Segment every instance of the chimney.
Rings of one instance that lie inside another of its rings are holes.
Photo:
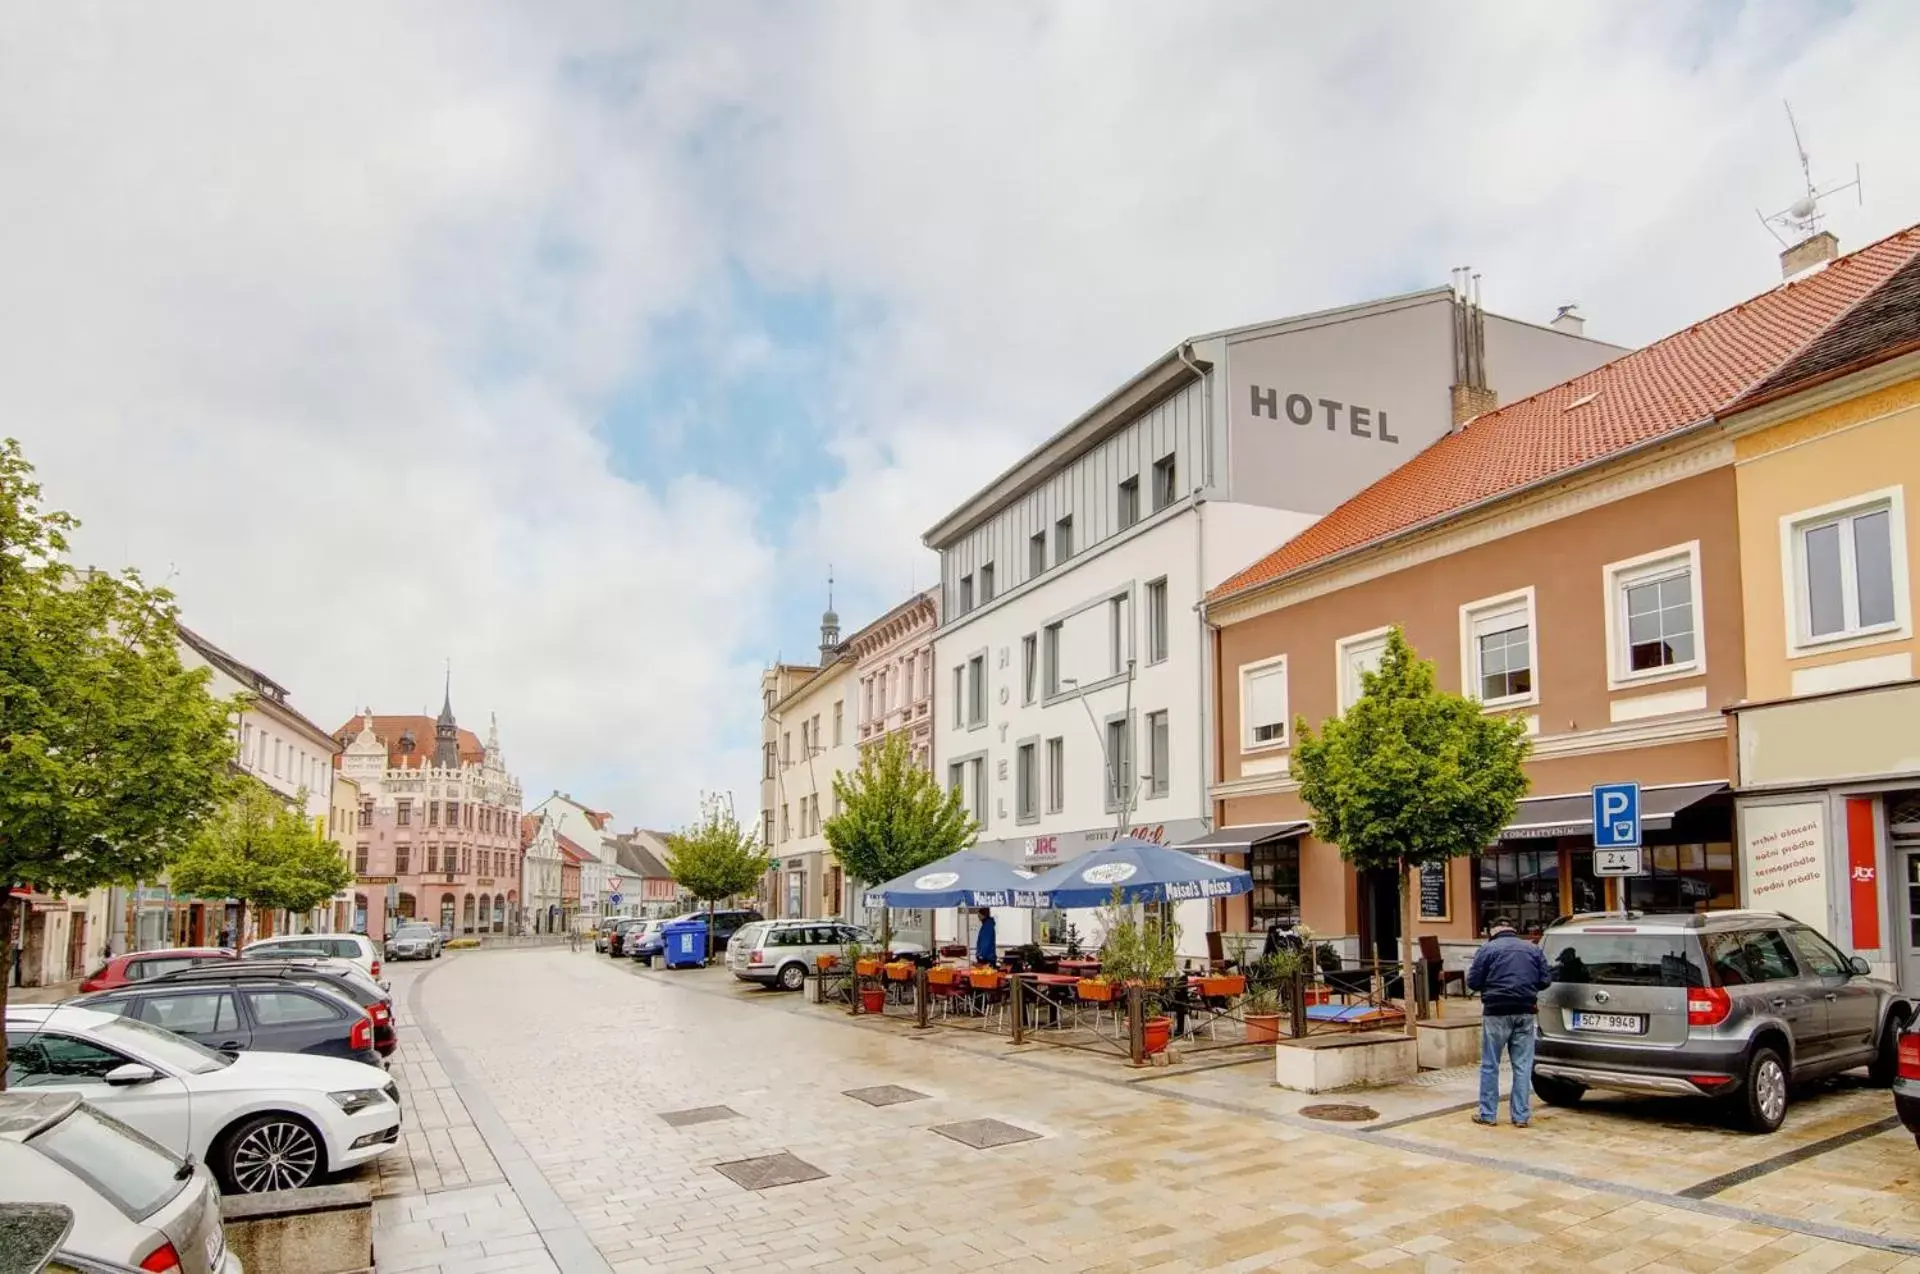
[[[1584,317],[1579,314],[1575,302],[1559,306],[1555,316],[1548,325],[1553,329],[1577,337],[1584,336]]]
[[[1453,335],[1455,378],[1451,388],[1451,418],[1455,430],[1473,418],[1498,407],[1498,396],[1486,382],[1484,316],[1479,299],[1479,277],[1467,266],[1453,271]]]
[[[1838,254],[1838,240],[1830,231],[1821,230],[1787,249],[1780,254],[1783,279],[1790,279],[1814,267],[1835,259]]]

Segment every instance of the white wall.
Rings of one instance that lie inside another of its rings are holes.
[[[800,804],[818,797],[820,826],[834,814],[833,776],[856,769],[859,765],[857,682],[854,663],[846,661],[833,665],[777,706],[776,747],[791,737],[791,750],[776,755],[774,852],[782,858],[827,851],[825,836],[817,830],[801,836]],[[803,744],[802,723],[819,718],[818,754],[809,756]],[[808,911],[818,910],[819,881],[810,879]],[[841,704],[842,727],[837,745],[834,733],[834,705]],[[787,805],[788,821],[783,839],[779,813],[781,804]]]

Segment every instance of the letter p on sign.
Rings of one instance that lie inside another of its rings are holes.
[[[1598,784],[1592,789],[1594,833],[1593,838],[1596,848],[1632,848],[1641,846],[1640,791],[1637,783]]]

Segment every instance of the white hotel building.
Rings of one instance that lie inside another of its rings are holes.
[[[978,850],[1038,870],[1112,839],[1123,822],[1136,835],[1179,846],[1211,831],[1214,689],[1239,694],[1237,670],[1215,670],[1199,606],[1207,591],[1475,414],[1558,383],[1625,351],[1584,337],[1570,312],[1548,327],[1487,315],[1451,288],[1442,288],[1198,337],[1175,346],[941,520],[923,538],[941,557],[941,625],[936,636],[935,771],[960,790],[981,827]],[[1000,944],[1062,940],[1069,920],[1094,942],[1095,916],[1009,912],[997,918]],[[1181,904],[1184,952],[1205,952],[1206,904]]]

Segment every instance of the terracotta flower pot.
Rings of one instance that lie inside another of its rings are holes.
[[[880,972],[883,963],[877,958],[870,959],[862,958],[856,962],[856,972],[859,977],[870,977],[877,976]]]
[[[1171,1037],[1172,1019],[1167,1017],[1154,1017],[1144,1023],[1143,1030],[1146,1054],[1153,1055],[1162,1052],[1167,1048]]]
[[[816,956],[816,967],[823,972],[837,967],[839,956],[832,954],[821,954]]]
[[[869,1014],[880,1014],[884,1012],[886,1001],[886,994],[883,988],[863,988],[861,992],[862,1011]]]
[[[1247,1013],[1245,1017],[1245,1039],[1248,1044],[1277,1042],[1279,1034],[1280,1013]]]
[[[1094,1002],[1111,1003],[1115,997],[1117,988],[1106,982],[1095,979],[1081,979],[1076,985],[1077,992],[1081,998]]]

